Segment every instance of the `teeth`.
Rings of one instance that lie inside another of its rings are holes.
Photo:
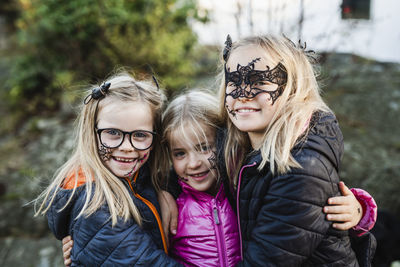
[[[240,113],[246,113],[253,112],[256,110],[252,109],[238,109],[237,112]]]
[[[134,162],[135,160],[136,159],[132,159],[122,158],[116,157],[114,158],[118,161],[127,162]]]
[[[188,176],[195,177],[199,177],[204,175],[208,172],[204,172],[197,174],[192,174]]]

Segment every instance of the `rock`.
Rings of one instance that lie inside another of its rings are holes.
[[[9,237],[0,239],[0,266],[24,266],[47,267],[60,267],[64,266],[63,262],[61,241],[57,240],[52,237],[43,238],[39,239]]]
[[[376,62],[367,60],[349,55],[337,55],[333,54],[328,57],[322,68],[324,97],[337,116],[344,135],[345,145],[345,150],[340,176],[349,186],[360,187],[367,190],[374,196],[379,208],[390,210],[395,214],[400,214],[400,200],[397,196],[400,189],[400,111],[399,107],[400,103],[400,64]]]

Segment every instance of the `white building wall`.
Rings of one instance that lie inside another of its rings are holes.
[[[303,0],[304,10],[304,18],[301,33],[301,39],[307,42],[308,47],[317,51],[333,51],[351,53],[382,61],[395,62],[400,62],[400,15],[400,0],[371,0],[370,20],[342,20],[340,6],[343,0]],[[241,36],[264,33],[283,33],[294,41],[299,39],[300,0],[198,0],[200,7],[209,10],[211,21],[207,24],[194,23],[193,27],[199,36],[200,42],[208,44],[223,44],[225,37],[229,32],[234,40]],[[242,6],[242,13],[238,14],[237,2]],[[249,10],[250,3],[252,7],[251,16]],[[253,26],[251,28],[250,17],[252,17]]]

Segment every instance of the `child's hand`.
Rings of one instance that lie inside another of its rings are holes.
[[[170,233],[174,235],[176,234],[177,225],[178,211],[177,205],[175,200],[173,197],[169,192],[161,190],[158,194],[159,203],[160,203],[161,212],[163,228],[165,235],[167,239],[167,244],[169,244],[169,239],[168,241],[169,233]]]
[[[342,230],[348,230],[357,225],[361,219],[363,214],[363,210],[361,205],[355,197],[354,195],[343,182],[339,182],[339,186],[342,196],[329,198],[328,201],[329,206],[325,206],[323,210],[327,214],[326,218],[330,221],[335,221],[332,226],[337,229]]]
[[[70,266],[71,262],[71,260],[70,256],[71,250],[73,246],[73,241],[71,238],[71,236],[67,236],[63,238],[62,241],[63,246],[62,247],[63,252],[64,264],[66,267]]]

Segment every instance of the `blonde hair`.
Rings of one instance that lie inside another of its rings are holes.
[[[109,170],[105,167],[99,155],[98,150],[97,137],[94,129],[98,119],[97,116],[100,110],[110,103],[114,103],[119,101],[126,102],[133,102],[140,101],[149,105],[152,112],[154,131],[159,133],[161,121],[161,116],[163,105],[165,98],[164,94],[151,81],[138,81],[133,78],[134,77],[123,70],[104,82],[111,83],[108,93],[104,99],[98,100],[93,99],[86,105],[82,105],[80,114],[76,122],[75,133],[75,137],[77,145],[70,159],[56,171],[53,182],[47,188],[35,201],[35,209],[39,202],[41,202],[39,209],[36,212],[35,216],[46,213],[52,204],[58,191],[59,191],[65,182],[66,177],[73,175],[75,184],[71,195],[68,201],[61,210],[67,206],[76,192],[78,179],[78,172],[80,171],[84,173],[86,188],[86,198],[82,209],[77,217],[91,215],[103,205],[107,202],[113,226],[116,224],[118,217],[122,217],[125,221],[132,217],[141,226],[141,217],[139,211],[133,202],[127,189],[123,182]],[[153,149],[148,160],[152,171],[156,166],[155,156],[159,153],[159,138],[157,134],[153,143]],[[156,175],[152,173],[152,181],[156,182]],[[92,88],[85,93],[91,93]]]
[[[168,140],[174,135],[178,135],[190,144],[188,131],[191,131],[199,141],[202,139],[208,141],[203,126],[209,127],[215,130],[221,126],[221,120],[219,114],[218,101],[215,95],[209,92],[196,89],[182,94],[177,97],[168,105],[163,114],[162,119],[163,138],[162,141],[163,155],[160,166],[165,179],[169,173],[170,167],[172,164],[170,159],[169,146]]]
[[[275,113],[264,133],[260,149],[262,160],[258,170],[261,170],[269,162],[272,173],[287,173],[292,167],[301,167],[291,154],[291,150],[299,140],[299,138],[313,113],[318,110],[331,112],[320,96],[320,90],[316,79],[316,75],[312,63],[313,59],[309,57],[302,47],[298,47],[292,42],[284,36],[256,36],[242,39],[234,43],[230,52],[230,56],[238,47],[253,46],[263,49],[266,52],[262,55],[272,64],[271,68],[280,63],[286,68],[287,74],[287,82],[281,95],[275,105],[278,105]],[[225,87],[224,69],[223,68],[220,75],[221,79],[220,94],[220,111],[221,115],[227,123],[228,133],[224,152],[226,164],[228,170],[235,170],[227,173],[234,183],[239,171],[240,166],[243,164],[245,156],[251,149],[244,150],[243,148],[250,148],[250,142],[247,133],[239,131],[233,124],[229,118],[224,104],[225,94]]]

